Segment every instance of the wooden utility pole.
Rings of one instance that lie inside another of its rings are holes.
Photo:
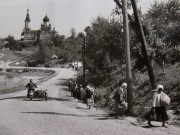
[[[127,7],[127,0],[122,0],[122,3],[123,17],[124,32],[125,38],[125,43],[126,59],[126,73],[127,89],[127,94],[128,110],[127,109],[128,113],[132,113],[133,107],[132,92],[132,83],[131,85],[132,77],[131,69],[130,54],[130,45],[129,30],[128,18]]]
[[[150,60],[149,59],[147,50],[147,46],[145,37],[144,33],[140,19],[139,14],[135,0],[131,0],[132,5],[133,9],[136,22],[139,30],[138,34],[140,37],[141,42],[142,46],[142,52],[144,56],[145,61],[147,68],[151,84],[153,90],[154,89],[156,88],[156,84],[155,77],[153,71],[152,65]]]
[[[84,86],[86,85],[86,79],[85,68],[86,68],[85,65],[86,60],[85,62],[86,49],[86,36],[84,34],[83,41],[83,74]]]
[[[78,62],[79,64],[78,59],[77,57],[77,68],[76,66],[77,72],[77,79],[78,77],[78,71],[79,69]]]
[[[119,0],[114,0],[114,1],[119,8],[122,9],[123,8],[121,2],[120,4]],[[128,16],[129,21],[131,21],[131,15],[129,13]]]

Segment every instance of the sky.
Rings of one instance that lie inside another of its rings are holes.
[[[17,40],[21,38],[21,34],[24,27],[24,21],[27,13],[27,9],[29,9],[29,13],[30,17],[31,20],[30,25],[31,30],[38,30],[43,22],[43,19],[47,13],[48,18],[49,16],[51,26],[54,27],[57,32],[61,35],[69,36],[70,35],[70,31],[73,27],[75,29],[76,33],[83,31],[85,27],[90,25],[92,20],[96,18],[98,16],[102,16],[108,18],[111,14],[112,10],[115,6],[115,4],[114,0],[0,0],[0,38],[4,38],[10,35],[14,36]],[[139,2],[138,4],[141,8],[143,12],[146,12],[150,7],[151,3],[153,3],[153,0],[138,0]],[[166,1],[164,0],[157,0],[160,1]]]

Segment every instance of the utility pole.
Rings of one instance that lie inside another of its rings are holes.
[[[122,9],[122,4],[118,1],[120,0],[114,0],[114,1],[119,8]],[[129,21],[131,21],[131,15],[129,13],[128,16]]]
[[[4,62],[4,70],[5,74],[4,78],[5,88],[7,84],[6,83],[6,75],[7,77],[6,70],[6,59]]]
[[[78,69],[79,71],[78,62],[78,57],[77,59],[77,68],[76,66],[77,72],[77,79],[78,77]]]
[[[127,112],[131,114],[133,109],[132,91],[132,81],[131,83],[132,79],[131,67],[130,56],[130,45],[129,30],[128,18],[127,7],[127,0],[122,0],[122,4],[123,18],[124,31],[125,37],[125,50],[126,54],[125,52],[126,56],[126,73],[127,89],[127,96],[128,108]]]
[[[84,86],[85,86],[86,80],[85,67],[86,69],[85,64],[86,60],[85,62],[86,49],[86,36],[84,34],[83,39],[83,74]]]
[[[140,19],[139,14],[135,0],[131,0],[132,5],[134,13],[135,19],[136,20],[139,31],[138,34],[140,37],[141,42],[142,46],[142,52],[144,56],[145,61],[147,68],[151,84],[153,90],[154,89],[156,88],[156,84],[155,77],[153,71],[152,65],[150,60],[149,59],[147,50],[147,46],[145,37],[144,33]]]

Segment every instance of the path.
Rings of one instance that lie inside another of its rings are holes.
[[[45,82],[38,85],[39,88],[46,89],[48,90],[48,101],[39,100],[35,100],[31,101],[26,98],[26,90],[4,95],[0,95],[0,135],[131,135],[167,135],[169,134],[174,135],[179,135],[180,131],[180,128],[172,125],[168,125],[168,128],[161,127],[161,124],[162,123],[154,123],[160,127],[149,128],[145,125],[143,126],[137,125],[136,119],[130,117],[115,119],[103,111],[99,109],[93,108],[90,110],[86,109],[86,105],[82,103],[78,103],[77,100],[71,98],[66,86],[63,85],[63,82],[70,78],[75,77],[75,73],[72,69],[63,68],[61,69],[55,69],[57,73],[54,77]]]

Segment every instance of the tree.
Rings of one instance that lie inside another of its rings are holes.
[[[85,28],[86,36],[86,66],[93,77],[94,76],[95,76],[102,79],[101,81],[103,84],[103,80],[106,79],[111,70],[108,69],[107,61],[111,61],[111,68],[117,68],[122,64],[124,63],[124,47],[122,42],[123,38],[122,25],[119,21],[113,18],[110,20],[106,19],[102,17],[98,17],[90,24],[92,25]]]
[[[15,44],[15,41],[14,36],[8,35],[5,39],[6,42],[5,47],[10,47],[8,48],[13,49]]]
[[[63,47],[64,49],[64,45],[65,37],[64,35],[56,35],[58,36],[54,36],[52,39],[52,41],[53,45],[58,47],[62,49]]]
[[[106,79],[108,79],[108,74],[110,73],[111,69],[111,64],[110,57],[108,53],[106,53],[104,63],[103,67],[104,65],[104,67]]]
[[[74,28],[71,28],[70,33],[71,31],[71,35],[70,38],[74,39],[76,37],[76,33]]]
[[[179,9],[180,5],[180,1],[178,0],[170,0],[166,2],[159,2],[161,3],[156,2],[153,4],[151,8],[145,16],[145,17],[144,21],[148,29],[149,33],[148,37],[149,39],[149,45],[150,43],[152,49],[150,50],[154,50],[154,60],[158,62],[159,63],[166,62],[164,63],[169,63],[174,62],[178,60],[178,54],[179,50],[178,50],[180,42],[179,43],[180,33],[179,31],[180,27],[180,23],[179,25],[180,17]]]

